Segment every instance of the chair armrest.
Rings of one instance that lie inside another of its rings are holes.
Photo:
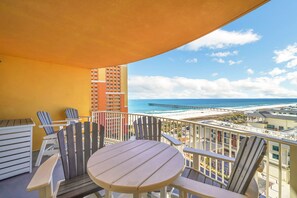
[[[203,150],[197,149],[187,147],[182,150],[186,153],[196,154],[202,156],[209,157],[213,159],[215,159],[222,160],[222,161],[234,163],[235,162],[235,158],[233,158],[222,155],[212,152]]]
[[[46,187],[51,184],[52,180],[52,174],[59,158],[59,154],[57,153],[56,153],[43,163],[38,169],[31,180],[28,186],[27,187],[27,191],[39,190],[40,189]]]
[[[67,123],[69,121],[78,121],[82,119],[80,118],[66,118]]]
[[[172,143],[170,144],[176,145],[174,146],[178,146],[182,144],[180,141],[171,136],[164,133],[162,133],[162,136],[166,139]]]
[[[39,128],[50,127],[61,127],[70,125],[67,123],[63,123],[65,124],[58,124],[44,125],[39,125]]]
[[[89,118],[93,116],[91,116],[78,116],[81,118]]]
[[[55,120],[57,121],[52,121],[52,123],[67,123],[67,120]]]
[[[87,118],[88,121],[91,121],[92,120],[92,116],[78,116],[81,118]]]
[[[172,186],[179,189],[179,190],[184,191],[190,193],[199,197],[219,197],[238,198],[246,198],[247,196],[229,191],[224,189],[199,182],[187,178],[181,177],[178,178],[169,185]]]

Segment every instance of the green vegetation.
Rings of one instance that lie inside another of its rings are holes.
[[[233,114],[222,116],[216,119],[220,121],[230,122],[236,124],[242,124],[246,123],[247,116],[242,113],[233,113]]]

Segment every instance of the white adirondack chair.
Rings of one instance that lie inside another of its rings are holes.
[[[59,152],[59,149],[56,132],[59,131],[54,129],[59,127],[59,130],[66,126],[69,125],[69,121],[65,120],[53,121],[52,120],[49,113],[44,111],[43,111],[36,112],[41,124],[39,127],[44,129],[46,136],[44,136],[42,144],[36,161],[35,166],[39,166],[41,162],[43,156],[50,156],[54,154]]]
[[[79,116],[78,111],[77,109],[73,108],[67,108],[65,111],[66,116],[66,120],[67,120],[72,124],[78,122],[79,122],[83,119],[87,119],[88,122],[92,121],[91,120],[91,116]]]

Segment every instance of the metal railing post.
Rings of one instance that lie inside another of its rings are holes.
[[[291,145],[290,148],[290,173],[293,173],[290,176],[290,194],[289,194],[291,198],[297,198],[297,177],[295,176],[297,171],[297,146],[295,145]]]

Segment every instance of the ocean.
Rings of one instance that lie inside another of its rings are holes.
[[[150,106],[149,103],[164,104],[184,105],[191,106],[196,106],[208,108],[244,108],[262,106],[272,105],[295,104],[297,103],[297,98],[295,99],[130,99],[128,109],[129,113],[144,113],[148,114],[169,113],[173,113],[185,111],[190,109],[175,108],[155,106]]]

